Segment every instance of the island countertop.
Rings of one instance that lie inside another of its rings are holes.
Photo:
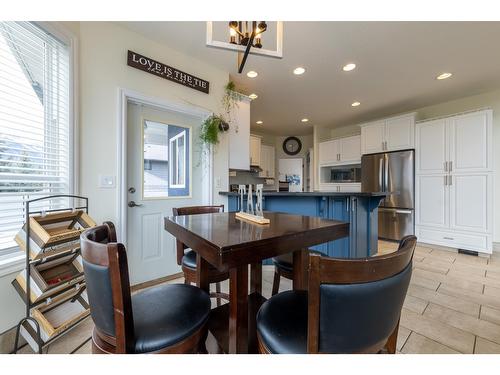
[[[384,197],[388,194],[384,192],[322,192],[318,191],[310,192],[290,192],[264,191],[262,196],[287,197],[285,196],[296,197],[323,197],[327,196],[336,197],[344,197],[348,196],[363,197]],[[220,195],[231,196],[239,196],[239,193],[235,192],[219,192]]]

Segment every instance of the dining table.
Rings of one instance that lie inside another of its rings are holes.
[[[308,270],[308,249],[313,246],[338,239],[349,235],[349,223],[317,217],[275,212],[264,211],[263,216],[269,220],[269,224],[261,224],[238,218],[235,212],[227,212],[165,217],[164,222],[165,230],[176,238],[178,246],[190,248],[197,253],[197,286],[209,293],[208,273],[211,265],[221,271],[229,272],[229,302],[211,310],[208,327],[224,353],[257,353],[256,315],[260,307],[266,300],[262,293],[262,260],[284,254],[293,253],[293,290],[307,290]]]

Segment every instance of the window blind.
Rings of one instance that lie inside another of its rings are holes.
[[[72,146],[69,119],[69,49],[66,45],[34,24],[27,22],[0,22],[0,256],[15,250],[17,244],[12,240],[25,221],[24,201],[48,195],[69,193],[71,189],[72,174],[71,167]],[[34,209],[44,210],[60,208],[69,204],[66,198],[32,205]]]

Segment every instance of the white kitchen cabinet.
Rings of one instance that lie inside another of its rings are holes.
[[[418,124],[416,128],[416,137],[417,141],[416,152],[416,167],[417,173],[430,174],[441,174],[446,173],[446,164],[448,151],[447,124],[447,119],[437,119],[439,120],[430,121]]]
[[[361,162],[361,137],[358,135],[354,136],[346,137],[339,139],[340,143],[340,161],[344,164],[357,164]]]
[[[378,121],[363,125],[361,128],[361,153],[366,154],[382,152],[384,151],[384,143],[385,121]]]
[[[234,108],[231,115],[232,120],[228,130],[229,144],[229,169],[242,170],[249,170],[250,166],[250,99],[242,97],[238,104]]]
[[[492,205],[487,205],[491,202],[492,192],[492,181],[493,177],[490,173],[466,174],[460,174],[456,173],[449,176],[449,180],[448,184],[450,191],[450,228],[455,230],[487,233],[493,230],[489,226],[492,221]]]
[[[260,166],[261,162],[261,137],[253,135],[250,135],[250,165],[253,166]]]
[[[336,165],[359,164],[361,161],[361,155],[360,150],[361,146],[360,141],[360,135],[345,137],[319,143],[319,165]]]
[[[449,120],[449,135],[450,139],[449,143],[450,147],[449,154],[449,168],[451,173],[455,172],[459,173],[488,171],[492,170],[492,111],[480,111],[452,117]]]
[[[340,148],[340,143],[338,139],[327,141],[319,143],[319,162],[321,166],[326,164],[331,165],[335,164],[339,162]]]
[[[416,177],[416,221],[417,225],[430,226],[434,228],[447,228],[449,225],[449,189],[447,183],[447,176],[443,174],[444,175],[420,175]]]
[[[415,113],[389,118],[361,125],[361,153],[366,154],[415,148],[414,147],[414,135]]]
[[[261,164],[260,166],[262,170],[259,174],[259,177],[266,178],[275,178],[275,148],[272,146],[261,144]]]
[[[420,242],[447,246],[480,252],[491,253],[492,249],[493,201],[492,143],[492,110],[483,110],[425,122],[417,123],[416,131],[416,232]]]

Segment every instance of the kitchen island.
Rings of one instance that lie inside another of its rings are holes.
[[[263,192],[263,211],[273,211],[313,216],[344,221],[350,224],[349,236],[338,240],[316,246],[313,248],[331,257],[354,258],[360,258],[374,255],[378,250],[378,206],[380,202],[386,195],[385,193],[347,192]],[[228,197],[228,211],[240,211],[239,193],[231,192],[221,192],[220,194]],[[246,195],[244,204],[246,209]]]

